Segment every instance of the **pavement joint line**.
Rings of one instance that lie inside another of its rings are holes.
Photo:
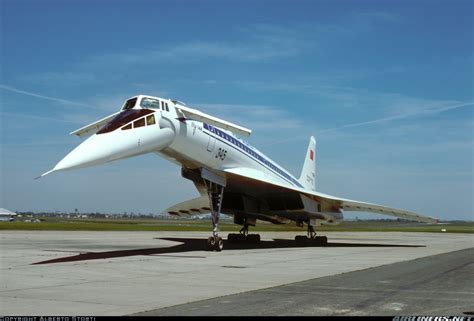
[[[432,291],[425,290],[416,290],[394,289],[381,289],[379,290],[363,288],[355,288],[333,287],[318,287],[311,288],[315,290],[321,289],[319,290],[334,290],[334,292],[339,290],[359,292],[369,292],[373,293],[382,292],[399,292],[416,294],[418,293],[423,294],[432,293]],[[448,291],[438,291],[439,293],[448,294],[458,294],[474,296],[474,292],[466,292],[460,291],[462,292]],[[272,290],[262,289],[261,291],[276,293],[294,293],[293,291],[277,290]],[[298,291],[298,293],[314,293],[314,291]],[[445,300],[451,300],[453,299],[447,298]],[[324,294],[329,295],[332,293],[326,293]],[[453,300],[458,300],[457,298]],[[288,284],[290,286],[292,285]]]
[[[0,295],[5,293],[9,293],[25,291],[30,290],[38,290],[52,288],[60,287],[75,286],[82,285],[90,283],[107,282],[105,281],[88,281],[86,282],[82,282],[63,284],[59,284],[44,286],[34,287],[28,288],[24,288],[5,290],[0,290]]]
[[[92,301],[81,301],[61,300],[53,299],[43,298],[35,298],[32,300],[47,301],[59,302],[72,303],[78,303],[91,304],[98,305],[100,306],[105,305],[113,307],[117,307],[119,306],[115,304],[101,303],[96,302]],[[22,298],[7,296],[3,296],[5,298],[12,299],[23,299],[23,296]],[[132,305],[122,304],[121,302],[120,306],[126,305],[127,306],[132,307],[136,307],[136,305]],[[0,295],[1,298],[2,296],[2,295]]]

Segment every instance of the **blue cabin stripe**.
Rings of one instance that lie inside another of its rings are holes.
[[[250,148],[234,137],[211,125],[203,123],[204,128],[210,132],[222,138],[229,143],[235,148],[243,153],[248,156],[256,160],[277,175],[281,176],[295,185],[303,189],[303,186],[299,182],[287,173],[282,170],[275,165],[267,159],[255,151]]]

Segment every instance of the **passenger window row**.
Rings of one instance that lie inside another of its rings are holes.
[[[136,128],[145,126],[145,122],[147,126],[148,126],[156,124],[155,116],[153,114],[145,117],[143,117],[137,120],[132,123],[127,124],[126,126],[122,127],[122,130],[127,130],[132,128],[132,124],[134,129],[135,128]]]

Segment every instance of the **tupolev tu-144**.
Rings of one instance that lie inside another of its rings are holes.
[[[294,222],[300,227],[307,226],[307,235],[296,236],[294,241],[326,244],[328,238],[316,235],[315,226],[339,224],[343,218],[343,211],[359,211],[383,214],[420,222],[436,223],[437,219],[405,210],[327,195],[316,191],[316,141],[314,137],[310,137],[301,173],[298,179],[260,151],[246,142],[240,137],[251,135],[251,130],[187,106],[182,102],[150,96],[140,95],[126,100],[121,110],[71,133],[82,138],[89,137],[66,156],[52,169],[41,176],[54,172],[92,166],[147,153],[155,153],[181,166],[183,177],[192,181],[201,196],[172,206],[163,212],[178,216],[211,213],[213,231],[207,242],[208,250],[222,251],[224,242],[219,235],[219,218],[221,213],[233,216],[234,222],[242,226],[240,233],[228,234],[228,242],[260,242],[259,234],[249,234],[249,226],[255,226],[257,219],[278,224]]]

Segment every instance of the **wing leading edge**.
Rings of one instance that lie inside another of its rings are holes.
[[[264,184],[271,188],[272,186],[280,190],[283,189],[294,192],[298,192],[314,200],[324,200],[332,203],[347,211],[355,211],[375,213],[392,216],[415,221],[427,223],[438,223],[438,219],[431,217],[422,215],[409,211],[385,206],[381,205],[363,202],[341,198],[292,186],[274,181],[251,169],[241,168],[233,168],[224,170],[224,172],[232,176],[233,175],[252,181]]]
[[[82,138],[83,137],[87,136],[92,135],[96,132],[113,118],[121,112],[121,111],[114,113],[99,120],[85,126],[74,131],[69,134],[74,135],[76,135]]]

